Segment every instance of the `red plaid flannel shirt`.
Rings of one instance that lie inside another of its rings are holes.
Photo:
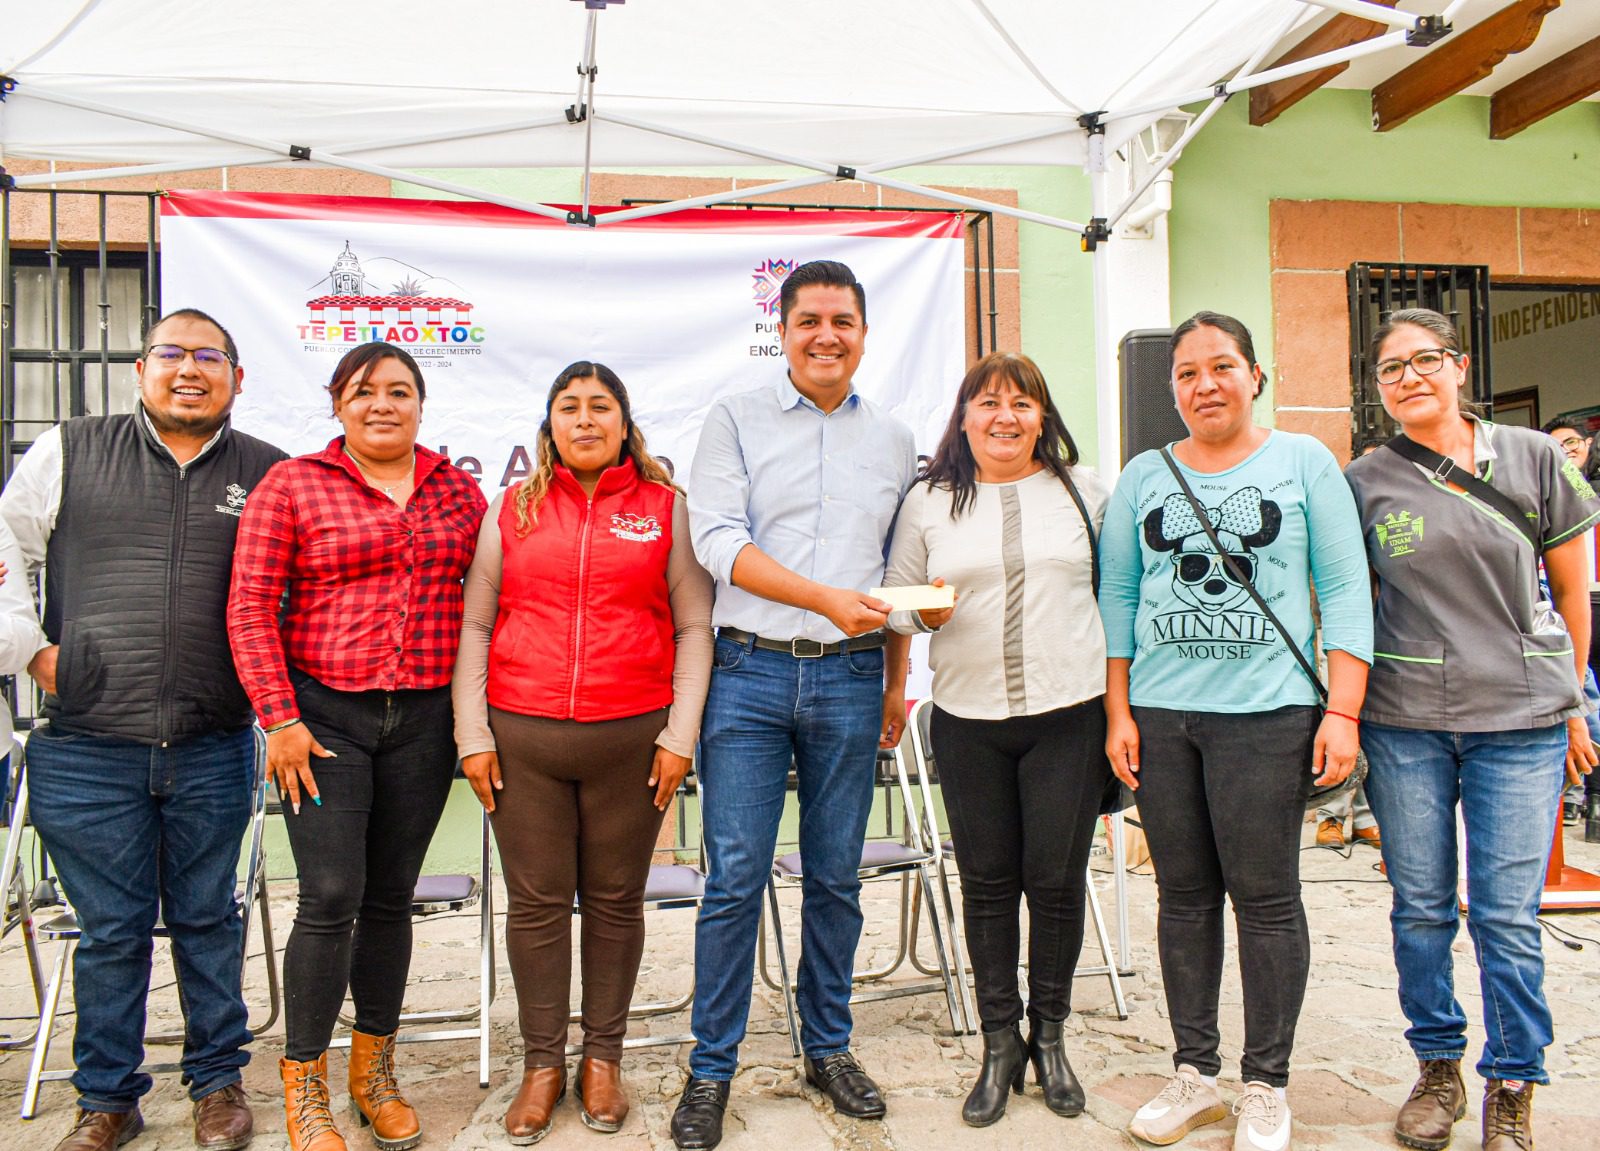
[[[343,691],[429,689],[450,683],[462,625],[463,577],[473,557],[486,501],[476,481],[436,452],[417,446],[414,493],[404,509],[367,484],[343,449],[342,435],[320,452],[277,463],[250,494],[238,531],[227,619],[231,646],[239,675],[264,728],[300,715],[286,668],[290,663],[329,687]]]

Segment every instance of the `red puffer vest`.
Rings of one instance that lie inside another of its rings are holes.
[[[525,715],[592,722],[643,714],[670,705],[675,649],[666,573],[672,541],[673,489],[640,478],[631,459],[603,472],[591,499],[568,470],[558,464],[531,532],[518,537],[514,502],[509,493],[498,516],[504,554],[497,619],[491,644],[487,683],[488,702],[497,709]]]

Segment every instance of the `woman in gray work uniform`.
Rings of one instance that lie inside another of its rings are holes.
[[[1476,1070],[1487,1081],[1482,1113],[1484,1151],[1529,1151],[1533,1084],[1547,1082],[1542,1053],[1553,1037],[1551,1015],[1542,993],[1543,964],[1537,911],[1565,773],[1575,779],[1596,762],[1581,711],[1580,682],[1589,642],[1590,610],[1581,534],[1600,520],[1600,502],[1579,469],[1548,436],[1491,423],[1462,410],[1461,391],[1469,367],[1453,325],[1436,311],[1396,311],[1375,334],[1369,359],[1385,407],[1404,435],[1350,465],[1346,474],[1355,493],[1377,589],[1374,663],[1362,712],[1362,745],[1371,763],[1368,794],[1382,830],[1382,852],[1394,895],[1391,916],[1401,1004],[1422,1074],[1394,1125],[1400,1143],[1432,1151],[1446,1146],[1467,1105],[1459,1065],[1466,1048],[1467,1020],[1453,992],[1451,948],[1458,930],[1456,808],[1461,808],[1469,846],[1468,923],[1479,966],[1487,1036]],[[1539,601],[1537,567],[1542,552],[1556,610]]]

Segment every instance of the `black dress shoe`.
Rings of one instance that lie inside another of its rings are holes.
[[[985,1127],[993,1124],[1004,1115],[1011,1091],[1022,1095],[1029,1053],[1017,1026],[1013,1024],[997,1031],[984,1031],[982,1038],[984,1047],[982,1066],[978,1080],[962,1106],[962,1120],[970,1126]]]
[[[1081,1114],[1087,1104],[1085,1094],[1066,1057],[1062,1041],[1063,1022],[1031,1017],[1028,1053],[1034,1068],[1036,1081],[1044,1091],[1046,1105],[1056,1114],[1071,1117]]]
[[[805,1077],[807,1082],[827,1094],[837,1112],[852,1118],[865,1119],[880,1119],[886,1114],[886,1103],[879,1089],[849,1051],[824,1056],[819,1060],[805,1057]]]
[[[680,1151],[709,1151],[721,1142],[724,1113],[729,1095],[729,1082],[698,1079],[691,1076],[673,1113],[670,1125],[672,1138]]]

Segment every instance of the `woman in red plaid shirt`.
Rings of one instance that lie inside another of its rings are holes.
[[[393,1047],[411,953],[410,903],[424,855],[449,793],[455,761],[449,689],[462,621],[462,579],[473,557],[486,502],[474,478],[416,442],[426,386],[415,360],[397,346],[375,341],[352,350],[337,366],[327,389],[344,432],[321,451],[277,464],[251,494],[238,533],[228,619],[235,664],[267,735],[269,771],[286,801],[285,821],[300,878],[299,906],[284,958],[287,1039],[281,1064],[291,1148],[301,1151],[344,1151],[329,1110],[325,1054],[348,986],[357,1012],[349,1062],[349,1093],[382,1151],[414,1147],[421,1139],[419,1121],[394,1082]]]

